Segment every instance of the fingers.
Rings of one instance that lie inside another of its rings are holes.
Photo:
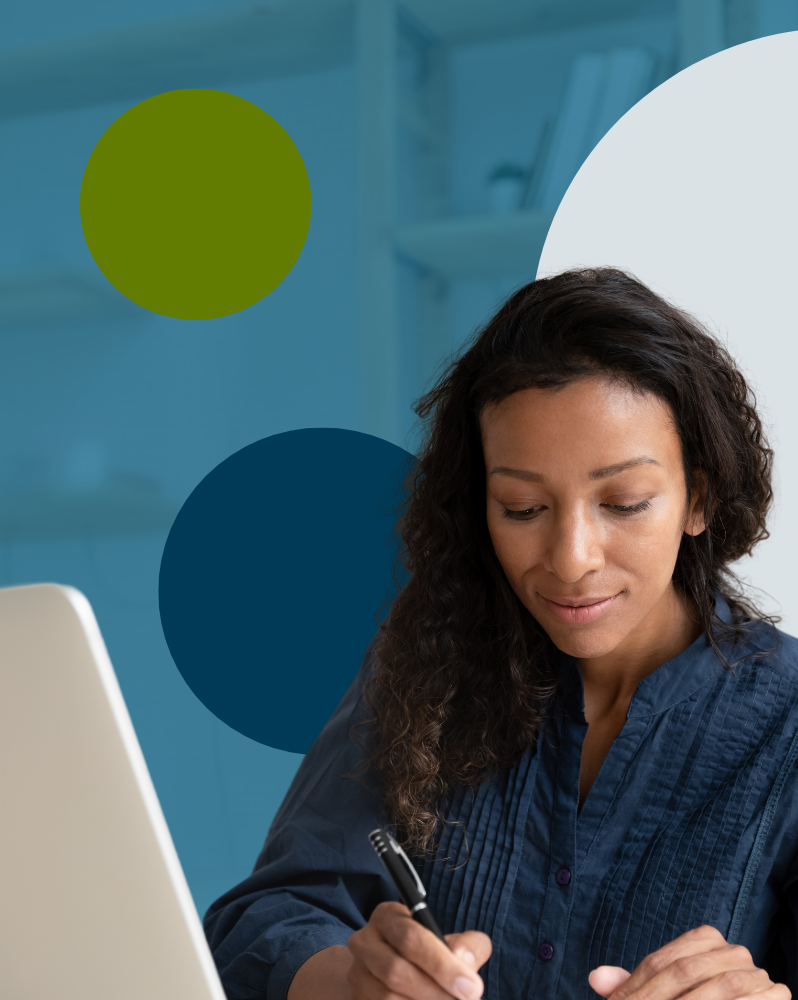
[[[720,949],[729,947],[721,934],[714,927],[704,926],[685,933],[649,955],[639,964],[628,979],[611,994],[613,1000],[624,1000],[645,986],[662,973],[669,973],[662,982],[667,983],[670,978],[678,978],[681,973],[688,975],[693,971],[690,961],[692,956],[704,955]],[[672,993],[671,996],[678,996],[689,987],[683,984],[678,993]],[[644,996],[653,998],[657,989],[654,993],[642,992],[640,1000]],[[676,970],[672,967],[678,962],[682,963]]]
[[[353,949],[355,960],[348,976],[354,1000],[391,1000],[398,998],[413,1000],[451,1000],[451,996],[412,963],[396,953],[386,942],[374,942],[360,955],[357,948]]]
[[[630,973],[620,967],[608,966],[601,966],[591,972],[589,976],[589,983],[592,989],[601,996],[608,997],[630,978]]]
[[[687,996],[702,1000],[738,1000],[743,996],[757,996],[768,991],[773,986],[766,971],[762,969],[752,968],[750,969],[734,969],[721,973],[700,985],[697,989],[691,991]]]
[[[398,903],[382,903],[375,909],[368,924],[350,937],[348,944],[354,960],[349,979],[355,998],[386,1000],[395,996],[415,1000],[451,1000],[452,995],[460,1000],[478,1000],[483,994],[483,983],[476,971],[478,961],[488,948],[477,932],[457,936],[461,951],[472,953],[474,960],[456,955],[432,933],[412,919],[406,907]],[[381,993],[375,985],[375,980],[380,985]]]
[[[776,988],[765,971],[755,967],[749,951],[741,945],[728,944],[716,928],[700,927],[683,935],[645,958],[629,977],[619,981],[615,989],[609,995],[592,982],[594,975],[601,986],[611,985],[611,976],[615,973],[618,982],[621,971],[606,966],[593,971],[590,982],[596,990],[612,1000],[668,1000],[739,1000],[756,997],[760,1000],[788,1000],[782,990]]]
[[[755,969],[747,970],[734,970],[720,974],[702,983],[694,989],[686,992],[682,995],[682,1000],[740,1000],[744,997],[754,1000],[761,1000],[765,997],[772,997],[772,1000],[784,1000],[777,984],[772,984],[765,970]],[[776,993],[770,994],[775,989]]]
[[[791,1000],[792,994],[789,988],[785,984],[777,983],[773,983],[768,990],[749,996],[735,998],[737,1000]]]
[[[382,915],[374,915],[375,923],[387,942],[402,956],[413,963],[445,991],[461,1000],[477,1000],[482,996],[483,982],[471,965],[457,956],[433,934],[412,919],[404,906],[397,904],[401,912],[386,909]]]
[[[353,1000],[407,1000],[406,996],[395,993],[373,975],[366,968],[361,968],[358,973],[350,972],[348,979],[352,992]]]

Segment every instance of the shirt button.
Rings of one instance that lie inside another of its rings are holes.
[[[539,947],[538,952],[539,958],[544,961],[550,960],[553,956],[554,951],[552,945],[549,943],[542,943]]]
[[[558,885],[563,886],[567,885],[571,879],[571,874],[568,868],[563,867],[556,872],[555,879]]]

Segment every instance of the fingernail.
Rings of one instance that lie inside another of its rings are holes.
[[[455,950],[455,954],[462,960],[473,966],[476,966],[476,958],[473,952],[465,948]]]
[[[461,976],[456,978],[454,985],[457,995],[464,1000],[478,1000],[482,994],[482,989],[479,983],[465,977]]]

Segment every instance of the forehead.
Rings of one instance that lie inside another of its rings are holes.
[[[485,405],[480,415],[483,446],[487,461],[506,465],[522,460],[535,469],[543,463],[568,464],[593,468],[625,461],[638,454],[652,455],[662,465],[681,462],[681,447],[672,412],[668,404],[652,393],[633,389],[627,385],[603,378],[585,378],[556,389],[532,388],[515,393],[498,403]]]

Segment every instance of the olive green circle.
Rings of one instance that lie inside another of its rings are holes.
[[[80,213],[84,235],[93,258],[107,279],[124,295],[153,312],[181,319],[208,319],[236,313],[262,299],[286,277],[301,252],[309,228],[311,205],[309,181],[301,156],[286,131],[261,108],[237,96],[217,90],[187,89],[165,92],[141,102],[120,116],[99,139],[88,161],[81,186]]]

